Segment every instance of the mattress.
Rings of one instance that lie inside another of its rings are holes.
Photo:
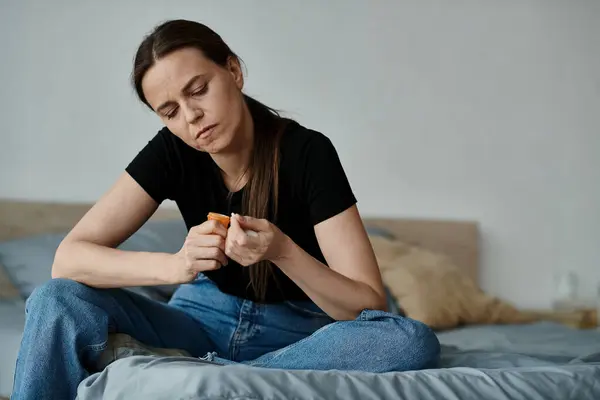
[[[551,323],[537,323],[528,325],[474,326],[438,333],[443,347],[440,368],[417,371],[383,373],[379,374],[350,371],[280,370],[236,365],[223,366],[199,359],[182,357],[132,356],[115,361],[103,371],[86,378],[79,387],[78,399],[174,399],[295,399],[299,400],[310,399],[395,399],[532,399],[600,399],[600,332],[595,330],[582,331]]]

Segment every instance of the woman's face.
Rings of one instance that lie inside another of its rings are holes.
[[[171,53],[155,62],[142,79],[142,88],[146,99],[171,132],[195,149],[211,153],[217,153],[228,149],[242,124],[244,113],[244,101],[242,92],[243,76],[238,62],[231,59],[225,67],[221,67],[205,57],[200,50],[193,48],[184,48]]]

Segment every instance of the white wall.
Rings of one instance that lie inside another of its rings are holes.
[[[176,17],[200,20],[217,30],[246,63],[248,70],[247,92],[330,136],[338,148],[365,215],[430,217],[479,220],[483,235],[483,288],[523,306],[548,306],[554,269],[574,269],[582,275],[585,295],[591,295],[600,274],[600,162],[600,1],[464,1],[196,1],[2,1],[0,5],[0,35],[3,39],[0,73],[0,110],[3,124],[0,134],[0,197],[69,201],[94,201],[112,182],[127,163],[159,127],[159,120],[137,103],[128,82],[133,53],[143,34],[161,20]]]

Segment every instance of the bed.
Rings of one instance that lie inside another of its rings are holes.
[[[479,270],[479,230],[476,222],[405,219],[364,219],[376,251],[382,251],[378,240],[391,251],[378,257],[391,299],[399,307],[392,311],[423,319],[433,324],[442,345],[440,365],[436,369],[398,373],[373,374],[337,371],[286,371],[234,365],[223,366],[205,360],[173,355],[169,356],[154,354],[142,348],[112,362],[101,372],[90,376],[79,386],[79,399],[141,398],[146,399],[476,399],[600,399],[600,332],[595,329],[577,329],[595,324],[589,315],[580,314],[556,315],[517,310],[506,303],[486,295],[477,286]],[[89,208],[89,204],[55,204],[9,201],[0,201],[0,260],[18,292],[0,298],[0,394],[10,394],[15,359],[23,326],[23,303],[33,287],[49,278],[49,266],[54,249],[66,232]],[[162,208],[144,227],[124,244],[125,248],[144,249],[160,247],[161,251],[176,249],[183,239],[185,229],[176,210]],[[440,278],[432,278],[440,285],[439,303],[423,307],[425,297],[411,291],[414,285],[402,285],[412,277],[408,274],[431,273],[449,266]],[[159,288],[146,294],[160,301],[168,298],[168,291]],[[446,300],[457,291],[471,295]],[[456,306],[454,311],[447,309],[450,302]],[[473,313],[475,305],[483,312]]]

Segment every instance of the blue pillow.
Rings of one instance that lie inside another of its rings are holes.
[[[60,243],[67,234],[61,233],[41,234],[8,241],[0,242],[0,263],[4,265],[7,273],[23,298],[29,297],[33,289],[51,279],[51,268],[56,250]],[[187,234],[187,228],[182,220],[170,220],[168,221],[149,221],[145,224],[127,240],[118,247],[123,250],[174,253],[180,250]],[[167,300],[175,289],[177,285],[163,285],[165,286],[143,287],[130,288],[134,291],[159,300]]]
[[[395,237],[392,233],[387,230],[383,228],[372,226],[366,225],[365,230],[366,228],[366,231],[369,236],[378,237],[382,237],[391,240],[395,239]]]

